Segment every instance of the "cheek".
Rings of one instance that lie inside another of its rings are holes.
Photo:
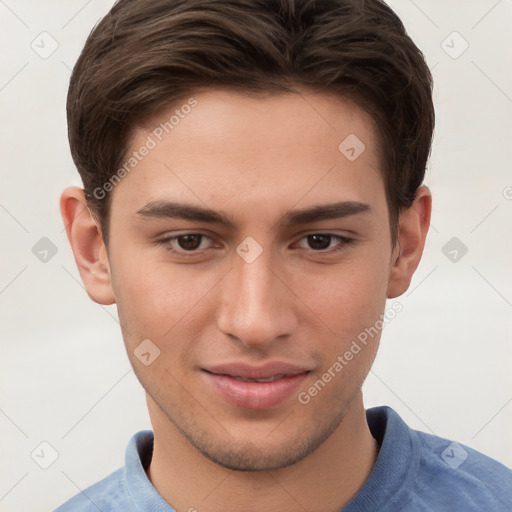
[[[376,356],[383,325],[382,318],[385,306],[386,281],[382,276],[382,271],[377,267],[372,269],[351,267],[350,271],[334,274],[325,286],[319,286],[310,290],[310,304],[324,324],[329,325],[329,331],[324,330],[325,334],[317,341],[321,348],[321,366],[313,382],[309,383],[299,398],[300,403],[307,403],[311,400],[319,410],[335,411],[347,404],[362,385]],[[323,398],[316,400],[317,395]]]
[[[305,281],[302,295],[307,298],[307,303],[323,322],[337,335],[337,339],[346,342],[348,338],[356,336],[365,329],[372,326],[380,317],[385,307],[388,271],[384,264],[368,261],[357,264],[339,265],[336,270],[332,269],[323,276],[317,276],[317,279],[309,279]]]
[[[326,407],[339,407],[340,403],[349,400],[364,381],[376,355],[383,326],[382,317],[385,308],[388,270],[386,266],[387,262],[377,259],[365,258],[364,262],[350,264],[329,275],[329,279],[317,282],[317,286],[312,287],[307,291],[311,307],[329,328],[321,338],[322,366],[313,389],[305,390],[309,397],[309,390],[313,394],[326,387],[323,403]]]
[[[120,323],[123,327],[123,335],[126,351],[136,375],[143,386],[152,396],[167,395],[179,396],[179,384],[185,376],[184,369],[190,368],[190,359],[196,332],[201,330],[201,319],[198,315],[208,290],[213,284],[204,275],[192,280],[178,270],[171,271],[169,265],[150,265],[146,260],[145,265],[134,265],[130,262],[118,263],[114,286]]]
[[[120,260],[116,266],[115,278],[113,284],[119,316],[122,324],[125,328],[125,340],[128,346],[140,343],[140,339],[154,339],[157,344],[163,348],[168,346],[163,341],[180,329],[182,323],[189,325],[200,305],[218,280],[215,276],[205,272],[197,272],[193,279],[186,270],[176,266],[171,269],[171,265],[160,262],[150,262],[146,261],[139,263],[124,258]]]

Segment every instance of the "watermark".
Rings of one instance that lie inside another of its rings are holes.
[[[469,456],[468,452],[459,443],[453,442],[442,452],[441,456],[448,466],[449,465],[453,469],[457,469]]]
[[[159,357],[161,352],[157,345],[149,339],[145,339],[136,347],[133,353],[142,364],[146,366],[150,365]]]
[[[248,236],[237,246],[236,250],[237,254],[249,264],[255,261],[262,253],[263,249],[259,243],[252,237]]]
[[[452,237],[441,249],[442,253],[453,263],[457,263],[468,253],[468,248],[460,239],[456,237]]]
[[[42,263],[46,263],[52,259],[58,251],[57,247],[48,237],[42,237],[32,248],[32,252]]]
[[[403,310],[403,305],[397,301],[392,304],[391,308],[387,309],[371,327],[366,328],[358,334],[357,339],[353,340],[349,348],[342,355],[338,355],[336,360],[322,375],[316,382],[305,391],[300,392],[297,397],[299,402],[304,405],[309,404],[312,398],[319,394],[326,386],[334,378],[343,370],[356,355],[360,353],[370,340],[374,339],[382,330],[384,326],[388,324]]]
[[[467,40],[457,31],[452,31],[441,43],[441,47],[447,55],[453,59],[457,59],[469,48],[469,44]]]
[[[165,135],[171,133],[174,128],[190,113],[192,109],[198,105],[198,101],[192,96],[188,101],[179,108],[175,110],[168,120],[159,124],[147,137],[144,143],[138,149],[133,151],[125,161],[121,168],[118,169],[102,187],[95,188],[93,192],[94,197],[99,200],[103,200],[125,176],[129,174],[163,139]]]
[[[43,31],[32,41],[30,46],[35,53],[42,59],[46,60],[59,48],[59,44],[57,40],[47,31]]]
[[[59,455],[58,451],[47,441],[42,441],[31,453],[31,457],[35,463],[36,463],[43,469],[47,469],[58,459]]]
[[[364,143],[354,134],[349,134],[338,146],[339,151],[350,161],[354,161],[365,151],[366,147]]]

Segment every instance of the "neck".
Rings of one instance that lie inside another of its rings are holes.
[[[148,477],[161,496],[177,511],[200,512],[237,512],[244,510],[278,509],[283,512],[310,511],[338,511],[350,501],[363,485],[374,466],[378,452],[378,444],[371,434],[367,423],[361,392],[355,398],[339,426],[315,451],[297,463],[286,467],[268,471],[234,471],[223,467],[210,460],[189,443],[187,439],[172,425],[155,403],[147,397],[155,435],[152,461],[147,471]]]

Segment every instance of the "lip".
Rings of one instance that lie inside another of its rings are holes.
[[[289,398],[296,389],[303,383],[310,371],[306,368],[282,362],[270,362],[261,366],[254,366],[241,363],[233,363],[213,366],[203,370],[203,374],[211,388],[227,401],[237,407],[255,410],[266,410],[277,406]],[[248,381],[240,379],[273,379],[266,382]]]

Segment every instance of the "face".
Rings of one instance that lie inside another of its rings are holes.
[[[130,153],[148,144],[148,136],[156,143],[112,192],[109,252],[110,274],[128,355],[148,398],[150,413],[175,428],[207,457],[231,469],[274,469],[294,463],[308,455],[338,428],[354,397],[358,394],[376,353],[379,335],[361,343],[357,337],[378,322],[383,314],[393,254],[377,134],[371,120],[360,108],[335,96],[307,92],[255,99],[239,93],[216,90],[194,94],[195,106],[167,134],[153,131],[172,116],[174,108],[136,130]]]

